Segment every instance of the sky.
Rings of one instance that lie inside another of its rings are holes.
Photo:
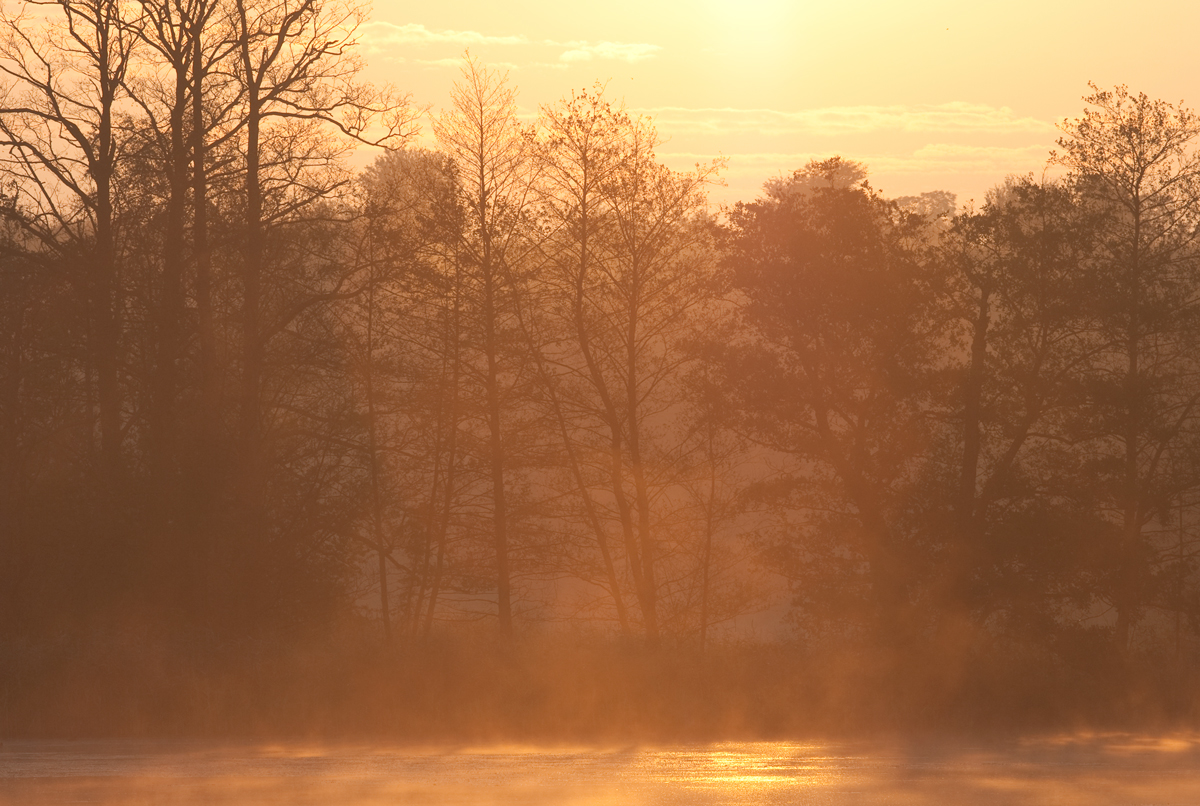
[[[1012,173],[1041,175],[1058,133],[1056,123],[1082,113],[1089,80],[1106,89],[1120,83],[1162,100],[1200,105],[1200,4],[1190,0],[1127,2],[1068,0],[909,0],[604,0],[587,4],[560,0],[444,0],[422,3],[376,0],[370,19],[359,32],[369,80],[391,84],[434,112],[446,106],[466,48],[485,64],[507,71],[523,114],[530,116],[576,90],[604,82],[608,96],[654,118],[662,140],[658,157],[677,170],[725,157],[724,187],[713,187],[709,198],[720,204],[755,198],[766,180],[835,154],[864,163],[872,184],[889,197],[948,189],[961,203],[981,202],[987,189]]]

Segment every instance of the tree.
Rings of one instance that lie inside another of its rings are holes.
[[[265,569],[269,528],[266,482],[270,474],[265,435],[265,388],[269,345],[313,309],[360,292],[349,284],[362,275],[361,266],[348,265],[340,275],[318,270],[304,277],[288,259],[304,260],[303,254],[274,248],[297,243],[298,224],[350,181],[339,162],[353,140],[379,145],[400,144],[413,133],[414,118],[406,99],[357,81],[362,62],[355,55],[356,31],[366,12],[357,4],[308,0],[253,3],[249,0],[236,0],[231,14],[235,46],[231,71],[239,85],[238,131],[244,156],[241,243],[238,272],[241,282],[241,309],[237,508],[248,552],[244,571],[251,580]],[[250,583],[247,593],[258,589]]]
[[[38,25],[30,17],[0,15],[0,74],[8,79],[0,94],[0,145],[8,151],[3,172],[18,179],[13,186],[17,195],[8,209],[23,211],[14,219],[46,248],[75,260],[91,255],[81,276],[94,326],[89,346],[95,361],[101,455],[107,475],[114,481],[120,473],[123,418],[119,373],[121,361],[119,307],[117,299],[118,238],[114,218],[114,179],[118,166],[120,143],[116,126],[117,106],[121,99],[132,48],[122,5],[114,0],[62,0],[56,4],[62,18]]]
[[[796,585],[797,597],[836,618],[867,625],[884,645],[902,646],[912,635],[916,575],[929,551],[913,527],[910,509],[912,489],[928,462],[930,391],[944,336],[932,311],[935,306],[925,217],[904,212],[869,187],[861,166],[835,158],[796,171],[791,180],[768,185],[764,198],[733,208],[726,238],[727,260],[735,289],[743,295],[743,333],[725,350],[724,385],[742,428],[763,446],[793,460],[792,470],[774,483],[777,493],[807,514],[805,540],[791,533],[778,549]]]
[[[1151,595],[1152,538],[1148,529],[1154,520],[1168,521],[1168,503],[1200,485],[1195,465],[1171,460],[1194,452],[1200,390],[1196,360],[1200,321],[1197,303],[1197,211],[1200,200],[1200,156],[1195,148],[1200,121],[1190,109],[1130,92],[1123,86],[1103,91],[1093,84],[1083,116],[1060,124],[1063,134],[1050,161],[1066,166],[1079,193],[1105,217],[1099,241],[1099,272],[1095,290],[1099,332],[1103,347],[1089,371],[1089,404],[1078,426],[1093,450],[1089,466],[1102,497],[1100,507],[1119,527],[1120,537],[1113,551],[1111,602],[1116,611],[1115,640],[1124,649]]]
[[[577,444],[579,424],[570,419],[560,377],[555,377],[553,363],[562,356],[547,356],[541,341],[553,342],[560,331],[572,335],[588,373],[596,366],[586,308],[589,283],[596,262],[593,253],[605,255],[611,228],[604,191],[619,165],[624,134],[633,123],[627,114],[603,99],[601,87],[593,93],[581,92],[556,106],[542,108],[539,158],[541,163],[539,200],[556,229],[545,245],[551,270],[542,279],[547,292],[542,308],[569,301],[562,311],[563,322],[550,325],[549,333],[541,339],[529,334],[530,347],[537,360],[539,376],[559,431],[572,481],[580,500],[587,526],[594,536],[602,565],[601,575],[623,634],[630,632],[630,622],[604,516],[586,477],[585,461]],[[614,460],[619,463],[620,429],[606,386],[599,389],[611,437],[617,441]],[[574,571],[586,579],[593,575],[578,567]],[[539,325],[530,320],[530,329]]]
[[[1079,401],[1079,386],[1097,347],[1094,312],[1083,302],[1096,282],[1093,257],[1098,221],[1069,184],[1036,182],[1030,177],[1014,177],[989,192],[984,208],[956,215],[939,248],[945,265],[944,290],[953,348],[934,401],[944,418],[945,431],[934,451],[942,470],[929,479],[930,528],[944,547],[938,568],[942,619],[971,618],[975,630],[989,623],[1007,628],[1053,630],[1067,600],[1084,604],[1093,591],[1081,581],[1090,570],[1089,553],[1079,540],[1099,526],[1086,511],[1087,493],[1070,470],[1076,460],[1067,423]]]
[[[772,594],[761,585],[762,577],[747,583],[742,575],[749,560],[746,537],[758,520],[746,491],[757,474],[751,469],[762,460],[752,444],[731,427],[733,419],[725,409],[725,396],[719,386],[721,376],[718,368],[702,354],[697,366],[693,367],[687,379],[689,410],[685,420],[693,432],[689,436],[697,442],[695,470],[684,484],[696,512],[695,581],[692,597],[699,597],[699,604],[693,607],[699,650],[703,655],[708,645],[711,628],[724,621],[768,604]],[[728,316],[713,320],[704,337],[730,332]]]
[[[483,395],[483,416],[487,432],[486,462],[490,473],[492,550],[494,555],[498,621],[501,635],[511,636],[513,628],[513,601],[511,555],[510,471],[513,425],[509,421],[520,395],[514,391],[529,382],[526,359],[515,336],[515,300],[522,292],[522,255],[528,250],[526,209],[531,187],[530,136],[517,122],[514,90],[507,85],[506,77],[484,67],[465,54],[461,80],[451,90],[452,107],[435,120],[433,128],[441,146],[456,164],[466,218],[461,248],[469,283],[464,309],[482,365],[475,374]]]
[[[369,491],[368,524],[354,532],[375,557],[384,635],[391,640],[393,610],[399,613],[399,630],[416,636],[428,629],[440,595],[447,558],[447,540],[459,476],[458,425],[459,324],[457,320],[458,276],[452,249],[462,237],[457,228],[457,189],[452,166],[444,155],[420,149],[396,149],[379,156],[359,178],[361,219],[348,228],[347,250],[368,274],[364,292],[341,305],[342,339],[349,356],[350,380],[358,392],[356,409],[364,419],[362,448]]]
[[[720,165],[698,166],[696,172],[677,173],[656,162],[657,137],[649,120],[633,118],[604,100],[601,89],[579,93],[542,112],[540,201],[549,234],[542,248],[546,265],[541,298],[539,364],[563,440],[573,482],[602,560],[601,578],[624,628],[628,622],[607,530],[615,524],[647,640],[657,642],[662,628],[661,603],[685,579],[664,535],[673,519],[663,510],[682,496],[678,487],[688,460],[687,429],[677,430],[667,423],[682,413],[683,380],[690,357],[683,346],[715,314],[720,289],[713,260],[704,191]],[[604,457],[600,467],[584,457]]]
[[[128,536],[127,476],[132,453],[126,433],[131,419],[121,260],[125,248],[119,210],[123,141],[118,115],[133,46],[124,5],[113,2],[50,2],[33,14],[0,10],[0,212],[6,243],[2,262],[7,306],[5,321],[8,446],[15,451],[4,461],[11,482],[4,542],[5,566],[15,577],[7,598],[6,627],[31,631],[33,625],[84,623],[87,614],[132,599],[138,572],[124,557],[136,548]]]

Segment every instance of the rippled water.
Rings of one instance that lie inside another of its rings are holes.
[[[1075,806],[1200,804],[1200,736],[1148,737],[1089,735],[978,746],[949,742],[899,743],[810,743],[758,742],[656,747],[450,747],[430,748],[291,744],[252,746],[127,742],[7,742],[0,749],[0,804],[98,803],[113,806],[307,804],[326,806],[449,805],[453,804],[601,806],[632,804],[829,804],[965,805],[1024,804]]]

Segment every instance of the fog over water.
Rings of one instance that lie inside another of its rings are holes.
[[[0,804],[331,804],[362,806],[387,803],[424,804],[759,804],[1063,804],[1188,804],[1200,801],[1200,737],[1185,734],[1162,737],[1092,734],[983,745],[942,740],[923,742],[750,742],[701,745],[606,747],[390,747],[359,745],[270,744],[261,746],[119,741],[53,741],[7,742],[0,751]]]
[[[1061,109],[1056,149],[964,204],[930,171],[910,195],[887,197],[839,133],[885,118],[914,135],[983,123],[1001,151],[1025,113],[978,99],[962,106],[883,97],[838,100],[835,115],[778,114],[747,99],[701,111],[684,98],[652,106],[743,129],[828,130],[827,139],[779,150],[797,161],[734,205],[715,204],[729,169],[723,156],[694,154],[683,171],[665,161],[669,140],[604,71],[548,104],[519,101],[519,71],[464,50],[447,104],[434,115],[407,76],[436,39],[471,44],[446,23],[394,21],[388,50],[406,61],[394,88],[368,85],[360,71],[373,41],[366,0],[0,0],[0,762],[0,804],[771,803],[1200,803],[1196,740],[1162,733],[1200,727],[1200,111],[1078,74],[1080,101]],[[608,40],[561,40],[563,61],[651,58],[662,46]]]

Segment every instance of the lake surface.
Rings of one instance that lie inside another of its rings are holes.
[[[115,741],[6,741],[0,749],[0,804],[107,804],[113,806],[258,806],[264,804],[339,806],[447,806],[465,804],[488,806],[606,806],[744,804],[951,806],[1022,804],[1077,806],[1193,806],[1200,803],[1200,735],[1165,736],[1085,735],[979,745],[959,742],[865,742],[851,743],[745,742],[699,745],[607,747],[414,747],[371,745],[235,745]]]

